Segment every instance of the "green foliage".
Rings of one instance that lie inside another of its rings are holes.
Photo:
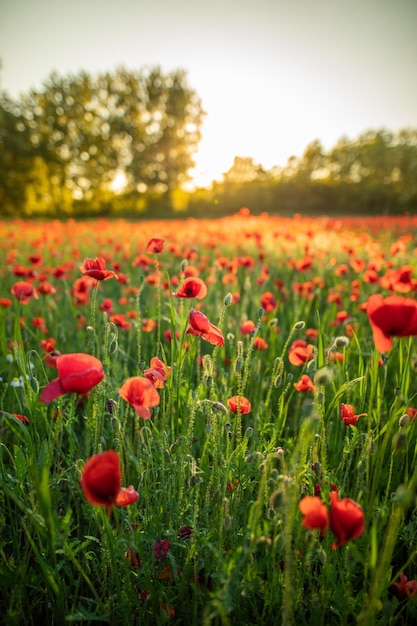
[[[245,215],[221,221],[155,222],[95,221],[39,224],[19,221],[1,224],[0,297],[7,299],[19,272],[38,286],[48,280],[57,292],[41,294],[27,304],[0,302],[0,363],[0,603],[5,624],[71,623],[100,624],[162,624],[168,622],[167,604],[175,609],[174,623],[217,625],[281,624],[337,625],[411,625],[416,621],[416,597],[399,598],[392,585],[403,571],[411,580],[417,576],[416,493],[417,419],[403,420],[406,409],[416,405],[415,337],[395,339],[392,350],[383,357],[375,350],[367,317],[358,305],[384,287],[366,281],[350,264],[356,257],[379,263],[379,275],[415,262],[407,251],[417,247],[415,219],[374,220],[355,222],[276,218]],[[319,485],[324,503],[334,482],[342,497],[352,498],[364,508],[365,533],[334,550],[330,531],[324,536],[302,526],[298,503]],[[39,402],[40,391],[58,374],[45,360],[41,341],[54,338],[61,353],[84,352],[96,355],[103,363],[105,378],[86,398],[67,393],[49,405]],[[132,485],[141,495],[132,506],[107,511],[86,501],[79,485],[82,469],[89,456],[111,448],[120,454],[123,486]],[[117,392],[129,376],[142,375],[156,354],[172,369],[149,420],[142,420]],[[86,301],[75,301],[74,290],[82,257],[102,256],[120,275],[93,287]],[[190,309],[197,306],[223,331],[226,345],[214,347],[187,332]],[[187,269],[207,282],[208,294],[202,301],[180,300],[171,294]],[[303,339],[315,346],[310,360],[297,367],[287,358],[293,341]],[[241,393],[251,401],[251,413],[241,415],[230,412],[227,399]],[[356,426],[346,426],[339,417],[340,403],[351,403],[362,416]],[[163,252],[146,262],[146,242],[155,235],[165,239]],[[158,562],[153,553],[154,542],[163,539],[173,544],[164,561]],[[317,384],[314,391],[298,392],[293,383],[305,373]],[[120,327],[102,305],[109,298],[115,311],[131,322]],[[260,306],[265,291],[276,295],[276,305],[269,312]],[[300,270],[294,267],[307,251],[314,262]],[[242,335],[241,322],[254,320],[254,332]],[[350,315],[343,323],[335,316],[344,306]],[[386,255],[392,244],[406,246],[395,255]],[[360,282],[360,299],[353,298],[352,282]],[[343,299],[338,307],[331,301],[336,289]],[[47,331],[32,323],[42,315]],[[264,351],[255,346],[259,336],[267,342]],[[146,330],[146,319],[156,322],[153,330]],[[22,423],[15,414],[25,415],[30,423]],[[336,272],[346,264],[348,275]]]
[[[85,72],[62,77],[53,72],[40,91],[32,91],[15,102],[3,95],[0,104],[0,139],[1,155],[0,170],[3,184],[4,202],[10,214],[32,215],[38,213],[45,215],[84,214],[87,206],[95,213],[104,212],[114,198],[113,183],[118,175],[123,175],[124,193],[132,201],[139,202],[141,197],[163,199],[164,206],[170,206],[170,194],[187,180],[188,171],[193,165],[193,155],[200,139],[200,129],[203,113],[198,95],[188,86],[185,72],[178,70],[165,75],[159,67],[138,71],[121,69],[93,76]]]

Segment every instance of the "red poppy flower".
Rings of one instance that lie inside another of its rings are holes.
[[[363,413],[356,415],[354,413],[354,409],[353,405],[341,403],[340,406],[340,416],[342,420],[345,425],[356,425],[358,421],[361,416],[365,416],[368,414]]]
[[[11,293],[18,299],[21,304],[28,304],[32,298],[38,299],[38,295],[33,285],[26,281],[18,281],[13,285],[11,289]]]
[[[25,424],[29,424],[29,420],[25,415],[13,413],[12,415],[22,423]]]
[[[303,340],[297,340],[292,343],[289,351],[288,358],[291,364],[295,366],[301,366],[313,358],[314,346],[311,344],[307,344],[307,342]]]
[[[239,412],[243,415],[248,414],[251,410],[251,403],[246,397],[237,395],[227,399],[227,403],[232,412],[236,414]]]
[[[89,276],[99,281],[107,280],[114,277],[117,278],[117,276],[115,272],[106,269],[105,264],[105,260],[99,256],[94,259],[90,258],[85,258],[82,265],[80,269],[83,275]]]
[[[153,552],[155,557],[160,564],[166,557],[172,545],[172,543],[168,541],[161,539],[163,540],[156,541],[154,542],[153,547]]]
[[[125,488],[121,488],[121,475],[119,455],[114,451],[110,450],[90,457],[84,466],[81,478],[81,486],[86,498],[90,503],[111,508],[115,504],[119,506],[127,506],[137,500],[139,496],[132,486]]]
[[[256,327],[255,323],[251,320],[247,320],[247,321],[241,323],[240,326],[240,331],[243,335],[247,335],[254,331]]]
[[[81,395],[85,395],[94,387],[99,384],[104,377],[103,367],[101,361],[95,357],[82,353],[62,354],[55,359],[55,363],[58,373],[58,377],[49,383],[43,390],[40,397],[40,401],[48,403],[67,393],[74,392]]]
[[[302,392],[312,391],[313,393],[315,390],[315,386],[309,376],[305,374],[303,374],[298,382],[292,384],[297,391]]]
[[[393,583],[396,589],[398,596],[402,599],[409,597],[413,597],[417,592],[417,580],[409,580],[407,576],[403,572],[400,575],[400,581]]]
[[[378,294],[374,294],[368,298],[366,311],[373,331],[373,338],[375,346],[379,352],[388,352],[392,347],[392,336],[402,337],[417,335],[417,301],[403,296],[390,296],[386,298]]]
[[[137,376],[127,379],[125,382],[118,390],[120,396],[134,408],[138,415],[144,419],[149,419],[151,415],[150,407],[158,406],[160,402],[160,397],[152,381],[145,377]]]
[[[158,238],[152,238],[148,243],[146,249],[147,254],[151,253],[158,254],[162,252],[164,241],[164,239]]]
[[[277,302],[272,292],[264,292],[261,297],[261,305],[262,307],[266,313],[273,311],[277,306]]]
[[[189,319],[190,325],[185,334],[191,334],[199,336],[206,341],[214,345],[220,346],[224,346],[224,338],[221,330],[211,323],[205,315],[199,311],[194,310],[190,311]]]
[[[253,344],[254,348],[260,351],[268,349],[268,343],[261,337],[256,337],[254,338],[254,342]]]
[[[180,298],[190,298],[203,299],[207,294],[207,287],[203,280],[197,277],[189,277],[185,278],[179,289],[176,293],[173,293],[173,296]]]
[[[330,512],[330,527],[337,540],[332,546],[333,550],[358,537],[364,532],[365,526],[364,514],[361,506],[350,498],[343,498],[339,500],[337,491],[331,491],[330,494],[331,507]]]
[[[171,374],[171,367],[167,366],[157,357],[152,357],[150,364],[150,368],[144,371],[144,376],[150,380],[151,380],[155,387],[156,388],[163,388],[165,383],[167,379]]]
[[[131,327],[131,323],[127,321],[125,315],[121,313],[117,314],[114,314],[109,317],[109,321],[113,323],[118,327],[125,330],[129,330]]]
[[[303,516],[302,523],[306,529],[320,529],[322,537],[325,534],[329,525],[329,520],[328,509],[319,496],[306,496],[299,502],[299,509]]]

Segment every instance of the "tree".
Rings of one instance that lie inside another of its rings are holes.
[[[164,75],[159,67],[141,71],[128,71],[123,68],[93,76],[85,72],[62,77],[53,72],[39,91],[33,90],[15,103],[8,100],[1,109],[2,137],[14,136],[15,143],[2,139],[9,160],[15,159],[17,152],[36,160],[35,170],[50,178],[54,193],[50,195],[51,209],[59,213],[63,200],[68,198],[68,189],[74,202],[90,203],[109,190],[116,176],[124,174],[126,182],[126,192],[164,194],[169,198],[170,194],[187,179],[188,171],[194,164],[193,157],[201,137],[200,131],[203,115],[200,99],[188,85],[185,72],[178,70]],[[57,197],[57,189],[62,189],[62,197]],[[3,175],[7,176],[7,168],[3,167]],[[32,188],[31,197],[37,197]],[[100,208],[100,202],[91,204]]]

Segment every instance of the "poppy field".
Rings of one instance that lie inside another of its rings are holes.
[[[6,624],[192,624],[201,625],[291,624],[327,625],[414,624],[417,620],[417,216],[342,219],[254,215],[244,208],[233,216],[216,220],[33,222],[18,220],[0,222],[0,583],[1,621]]]

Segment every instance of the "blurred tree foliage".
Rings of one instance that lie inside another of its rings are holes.
[[[185,73],[182,69],[164,75],[158,66],[140,71],[118,70],[93,76],[85,72],[63,77],[53,73],[39,91],[32,91],[15,102],[5,94],[0,95],[0,201],[3,215],[28,215],[41,214],[56,215],[113,212],[122,204],[136,211],[148,207],[173,207],[172,195],[187,179],[189,170],[194,164],[193,157],[201,137],[200,129],[204,113],[198,95],[188,86]],[[116,197],[121,190],[125,199],[123,204]]]
[[[204,112],[198,95],[188,86],[185,72],[181,69],[164,75],[158,66],[138,71],[118,70],[93,76],[85,72],[62,77],[53,72],[40,91],[32,91],[15,102],[5,93],[0,94],[0,216],[39,216],[52,217],[106,215],[124,216],[167,217],[171,215],[218,216],[236,212],[242,206],[249,206],[252,212],[324,214],[380,214],[413,212],[417,210],[417,129],[404,129],[394,134],[386,129],[368,130],[355,139],[343,137],[327,152],[317,139],[308,145],[301,157],[291,156],[285,167],[266,170],[250,157],[235,157],[233,164],[220,181],[214,181],[209,189],[184,190],[201,135]]]
[[[231,169],[223,175],[222,181],[213,183],[211,191],[197,190],[189,200],[188,209],[192,214],[218,215],[234,212],[242,206],[249,206],[253,213],[272,212],[290,215],[297,212],[314,215],[323,214],[341,215],[346,214],[397,214],[417,211],[417,129],[403,129],[395,134],[383,129],[366,131],[353,141],[343,136],[327,153],[317,139],[309,144],[300,158],[293,156],[289,158],[286,166],[267,171],[254,163],[252,159],[237,157]]]

